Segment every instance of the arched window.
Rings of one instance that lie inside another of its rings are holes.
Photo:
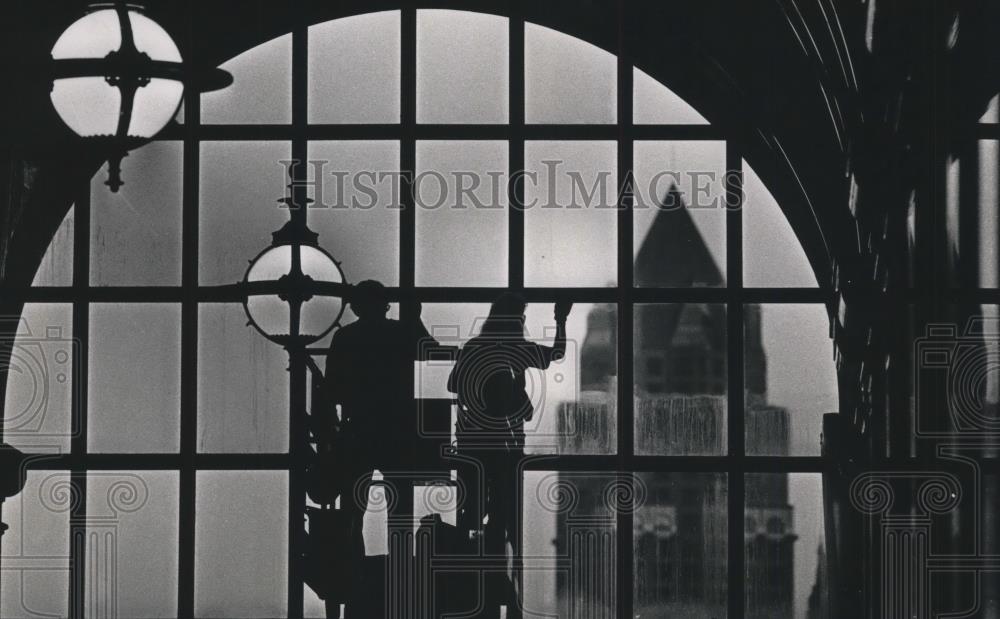
[[[596,46],[553,29],[492,14],[428,9],[378,12],[329,21],[265,42],[222,65],[236,76],[232,88],[188,100],[176,125],[122,162],[126,186],[111,195],[97,178],[79,197],[48,250],[25,313],[21,343],[66,350],[72,369],[11,375],[6,411],[25,422],[4,436],[17,447],[54,456],[17,500],[13,526],[51,528],[49,555],[97,553],[101,513],[118,524],[117,612],[130,616],[322,616],[322,606],[309,589],[289,584],[288,504],[289,394],[285,352],[245,326],[243,310],[230,288],[289,215],[278,202],[290,180],[310,187],[309,224],[352,282],[374,278],[423,302],[423,319],[439,338],[461,341],[473,334],[490,301],[507,287],[522,288],[530,303],[526,324],[531,337],[545,339],[555,298],[573,298],[568,356],[533,381],[537,414],[527,433],[531,453],[524,484],[525,550],[546,566],[567,548],[560,517],[538,500],[552,482],[575,484],[586,508],[600,512],[601,490],[628,472],[648,501],[634,512],[607,512],[618,539],[606,565],[632,566],[614,595],[590,601],[654,613],[694,609],[715,617],[742,605],[743,575],[730,569],[729,529],[744,530],[743,497],[767,504],[817,505],[820,415],[838,408],[825,302],[802,248],[774,198],[726,135],[652,76]],[[99,589],[75,599],[64,571],[15,580],[3,572],[3,616],[32,616],[19,606],[62,616],[70,603],[104,608]],[[569,596],[564,576],[543,569],[523,595],[530,610],[562,613]],[[418,370],[420,394],[440,398],[446,370],[428,363]],[[73,508],[51,509],[55,485],[71,482],[81,490]],[[70,514],[83,517],[86,547],[67,550]],[[125,486],[154,509],[136,510],[112,491]],[[801,472],[811,483],[763,483],[787,472]],[[803,581],[785,595],[800,604],[812,583]],[[655,519],[671,513],[670,532]],[[413,193],[400,179],[412,171]],[[771,471],[745,480],[744,471]],[[642,541],[657,530],[657,544]]]

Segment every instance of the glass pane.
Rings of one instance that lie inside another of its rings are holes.
[[[825,305],[745,305],[745,330],[746,450],[749,455],[776,455],[819,456],[823,414],[837,411],[839,407],[836,370],[829,333],[829,322]]]
[[[72,336],[72,306],[68,304],[25,304],[15,338],[8,372],[4,411],[4,441],[22,451],[36,453],[67,453],[70,448],[70,439],[76,424],[71,424],[72,391],[79,383],[78,375],[81,350],[79,344]]]
[[[417,171],[413,187],[416,205],[416,284],[422,286],[504,286],[507,282],[508,260],[508,239],[507,188],[508,160],[507,143],[496,141],[424,141],[417,143],[416,158]]]
[[[179,448],[180,372],[180,306],[176,304],[91,304],[90,309],[88,409],[88,449],[93,452],[177,452]]]
[[[529,370],[528,392],[534,406],[534,418],[525,427],[527,452],[532,453],[590,454],[607,454],[616,452],[617,367],[616,358],[617,324],[616,311],[613,305],[575,304],[567,321],[567,338],[566,355],[561,361],[553,362],[547,370]],[[553,304],[535,302],[527,307],[525,337],[551,347],[555,332]]]
[[[178,526],[179,475],[175,472],[143,472],[105,471],[88,473],[87,497],[86,578],[86,602],[87,617],[125,616],[138,618],[175,616],[177,612]]]
[[[509,51],[508,19],[492,15],[452,10],[419,10],[417,16],[417,121],[421,123],[506,123],[508,119],[509,91]]]
[[[32,285],[36,287],[45,286],[70,286],[73,282],[75,207],[71,206],[62,223],[56,231],[36,272]]]
[[[635,452],[644,455],[723,455],[727,448],[727,318],[725,305],[689,303],[685,304],[640,304],[635,307],[633,324],[635,427]]]
[[[288,429],[289,393],[287,367],[289,358],[283,349],[269,341],[247,324],[247,316],[241,304],[202,304],[199,308],[198,375],[198,450],[202,452],[246,453],[251,452],[280,453],[288,450]]]
[[[634,608],[637,616],[665,619],[675,617],[702,619],[725,617],[727,613],[727,479],[723,474],[650,473],[639,475],[636,480],[636,496],[645,500],[634,514],[633,531],[635,553]]]
[[[997,123],[1000,119],[1000,95],[994,95],[990,100],[983,114],[979,120],[980,123]]]
[[[978,144],[979,166],[978,212],[979,216],[978,226],[979,266],[979,286],[993,288],[1000,287],[1000,275],[997,270],[1000,266],[1000,247],[996,241],[1000,236],[1000,223],[997,213],[1000,202],[1000,180],[997,171],[1000,166],[1000,142],[993,140],[980,140]]]
[[[385,11],[337,19],[309,27],[309,55],[308,66],[309,94],[308,119],[312,123],[398,123],[400,119],[400,11]]]
[[[529,23],[525,26],[525,118],[527,123],[568,123],[611,124],[617,121],[617,58],[612,54],[584,41],[548,28]]]
[[[201,171],[199,267],[201,285],[232,284],[243,280],[249,261],[272,244],[271,234],[288,221],[288,208],[276,201],[287,195],[288,176],[283,161],[290,161],[290,144],[283,142],[206,142],[201,144]]]
[[[638,124],[708,124],[707,120],[685,101],[664,85],[638,68],[633,69],[633,123]]]
[[[111,193],[103,183],[103,175],[99,175],[92,181],[91,198],[91,249],[90,284],[98,286],[158,285],[179,285],[181,276],[181,228],[183,143],[179,142],[154,142],[133,151],[122,161],[122,172],[125,184],[118,193]]]
[[[529,286],[615,286],[617,278],[617,151],[615,142],[527,142],[525,146],[525,261],[525,283]]]
[[[746,498],[744,539],[746,600],[747,616],[752,618],[803,617],[829,617],[825,571],[824,530],[821,474],[749,474],[745,476]]]
[[[318,233],[320,245],[340,261],[348,281],[355,282],[373,278],[389,286],[398,285],[400,204],[399,143],[394,141],[326,141],[309,143],[310,176],[321,181],[310,197],[315,200],[308,214],[310,228]]]
[[[221,68],[231,72],[234,78],[233,84],[224,89],[203,94],[201,98],[202,122],[208,124],[282,124],[291,122],[291,67],[292,35],[288,34],[259,45],[222,64]]]
[[[615,566],[617,545],[615,515],[621,483],[614,472],[566,472],[530,471],[523,475],[523,528],[522,533],[525,572],[523,594],[525,617],[548,616],[564,618],[613,617],[616,606]]]
[[[3,569],[0,573],[0,614],[5,618],[68,617],[69,513],[71,506],[80,498],[77,489],[71,489],[68,473],[59,471],[28,471],[25,486],[19,494],[6,500],[3,505],[3,520],[10,527],[0,539]]]
[[[204,617],[284,617],[287,612],[288,481],[286,472],[268,471],[202,471],[197,474],[195,573],[195,614]]]
[[[724,286],[726,263],[724,173],[725,167],[725,143],[696,141],[682,142],[644,142],[636,142],[634,150],[635,178],[634,238],[635,282],[637,286],[663,287]]]
[[[423,305],[421,317],[429,333],[442,345],[459,346],[479,334],[482,323],[489,314],[489,304],[451,304],[431,303]],[[453,361],[434,359],[416,363],[415,388],[417,397],[423,399],[452,399],[458,397],[447,389],[447,381],[454,365]]]
[[[803,249],[788,220],[771,194],[751,167],[744,161],[743,243],[744,247],[744,285],[752,287],[817,287],[815,275]]]

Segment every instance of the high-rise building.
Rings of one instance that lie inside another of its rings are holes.
[[[634,320],[634,385],[636,454],[723,455],[727,449],[727,322],[725,305],[705,303],[636,305]],[[644,616],[682,616],[694,619],[724,616],[727,602],[727,559],[726,476],[707,474],[640,474],[645,503],[634,515],[635,609]],[[793,552],[792,509],[788,503],[787,474],[746,476],[745,530],[747,617],[790,619],[793,613]],[[588,315],[588,330],[580,351],[580,398],[559,407],[558,420],[561,453],[593,453],[596,446],[605,445],[615,422],[617,312],[614,306],[598,305]],[[682,206],[658,212],[635,258],[635,282],[647,286],[721,286],[725,280],[675,188],[663,203]],[[745,307],[744,344],[747,454],[788,454],[789,411],[767,404],[767,363],[761,336],[760,306]],[[556,539],[557,555],[571,557],[569,583],[581,580],[573,572],[583,573],[592,583],[610,582],[613,565],[596,565],[578,546],[581,500],[575,514],[559,513]],[[597,584],[592,591],[559,590],[565,604],[580,602],[564,598],[587,596],[586,604],[607,608],[610,588]],[[600,482],[573,477],[579,496],[601,496]]]

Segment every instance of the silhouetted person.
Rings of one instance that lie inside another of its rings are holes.
[[[350,307],[359,319],[342,327],[335,333],[326,360],[325,387],[331,410],[336,403],[342,406],[337,445],[346,451],[347,474],[341,491],[340,506],[349,521],[352,559],[360,574],[364,551],[362,525],[373,470],[398,471],[413,469],[412,456],[417,437],[417,423],[413,392],[414,361],[425,359],[431,348],[442,349],[430,336],[419,317],[419,304],[411,321],[403,322],[387,318],[389,304],[385,288],[379,282],[368,280],[355,285],[350,298]]]
[[[509,541],[515,556],[520,555],[520,541],[517,526],[520,504],[518,474],[525,443],[524,424],[532,419],[534,410],[526,386],[525,371],[530,368],[546,369],[553,360],[561,359],[565,353],[566,343],[565,323],[571,307],[571,303],[557,303],[555,307],[556,335],[551,347],[525,340],[524,329],[526,304],[523,297],[507,292],[494,302],[479,334],[463,346],[448,381],[448,389],[458,396],[459,410],[456,434],[458,448],[462,453],[474,456],[482,466],[487,523],[484,528],[484,549],[490,555],[506,555],[505,544]],[[500,586],[493,583],[489,603],[496,604]]]

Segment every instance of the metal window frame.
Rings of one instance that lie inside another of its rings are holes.
[[[602,125],[525,124],[524,113],[524,13],[520,2],[514,1],[509,12],[509,123],[501,125],[423,125],[416,123],[416,7],[401,8],[401,116],[399,124],[309,125],[307,115],[308,23],[300,22],[292,30],[292,122],[284,125],[201,125],[199,95],[185,99],[185,124],[170,127],[157,138],[183,142],[182,273],[180,286],[97,287],[90,284],[90,186],[82,187],[75,206],[73,286],[0,291],[19,294],[28,302],[72,303],[73,334],[81,346],[79,375],[86,378],[73,392],[72,413],[80,425],[69,454],[33,461],[33,470],[67,470],[80,498],[70,516],[69,607],[71,616],[84,616],[87,471],[171,470],[179,474],[177,612],[180,617],[195,617],[196,473],[211,470],[291,471],[294,459],[290,454],[218,454],[197,452],[198,312],[201,303],[241,301],[239,290],[232,286],[201,286],[198,280],[199,248],[200,144],[210,141],[290,141],[294,159],[305,161],[310,140],[398,140],[401,170],[415,170],[416,143],[421,140],[502,140],[508,143],[509,173],[523,169],[526,140],[606,140],[617,142],[618,188],[632,178],[634,142],[648,140],[712,140],[726,143],[725,193],[730,201],[726,216],[726,287],[715,288],[636,288],[633,281],[633,194],[618,196],[617,288],[524,288],[524,210],[509,207],[508,284],[532,302],[563,300],[616,303],[618,319],[617,451],[611,455],[568,455],[530,460],[525,470],[616,472],[631,483],[634,472],[725,472],[728,486],[728,617],[744,617],[744,475],[750,473],[819,473],[825,469],[820,457],[746,456],[744,428],[744,304],[828,304],[833,294],[826,288],[747,288],[743,286],[742,190],[743,164],[740,149],[719,127],[710,125],[636,125],[632,123],[633,70],[628,45],[634,31],[625,1],[618,2],[617,28],[617,124]],[[636,303],[714,302],[727,305],[728,453],[717,456],[636,456],[634,442],[632,319]],[[87,451],[87,389],[90,303],[99,302],[181,304],[181,370],[180,450],[174,454],[92,454]],[[489,302],[506,287],[419,287],[415,285],[416,209],[405,181],[400,196],[399,285],[389,289],[393,301],[450,302]],[[617,581],[618,617],[633,617],[633,514],[625,509],[617,515]],[[292,567],[303,542],[294,530],[304,514],[304,489],[289,479],[289,540],[288,617],[302,616],[303,580]],[[988,302],[1000,302],[997,290],[964,290],[962,295]],[[509,205],[523,204],[523,186],[510,186]],[[306,165],[293,167],[293,180],[306,181]],[[994,127],[983,127],[981,137],[996,137]],[[190,54],[198,48],[189,40]]]

